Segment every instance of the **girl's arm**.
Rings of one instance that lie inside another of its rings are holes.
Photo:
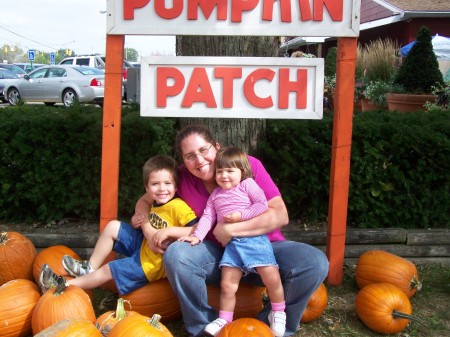
[[[268,210],[256,217],[245,221],[234,223],[227,223],[216,226],[213,233],[217,240],[224,246],[230,241],[232,237],[241,236],[245,237],[248,236],[254,236],[266,234],[276,229],[288,224],[289,220],[288,213],[284,202],[281,196],[276,196],[268,201]]]

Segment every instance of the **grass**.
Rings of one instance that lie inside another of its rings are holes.
[[[421,319],[421,323],[411,322],[404,331],[395,336],[402,337],[439,337],[450,336],[450,314],[449,310],[450,304],[450,267],[438,265],[419,265],[418,269],[419,277],[423,284],[422,290],[416,293],[411,302],[413,309],[413,315]],[[370,330],[359,320],[354,309],[354,303],[358,290],[355,280],[355,265],[345,266],[343,284],[337,287],[327,286],[328,296],[328,306],[324,313],[314,322],[300,325],[295,337],[315,337],[322,336],[345,337],[376,337],[384,336]],[[165,324],[175,337],[189,337],[181,319]],[[96,300],[98,309],[98,301],[106,295],[97,293]],[[111,309],[103,308],[102,312]]]

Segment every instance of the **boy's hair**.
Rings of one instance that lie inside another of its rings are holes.
[[[218,169],[234,167],[240,169],[242,173],[241,181],[245,179],[253,177],[251,166],[246,153],[238,147],[228,147],[218,150],[216,155],[215,166],[216,170]]]
[[[157,155],[152,157],[146,161],[143,167],[143,178],[144,188],[147,188],[148,181],[151,173],[156,171],[167,170],[172,176],[175,183],[175,187],[179,186],[178,185],[178,173],[176,161],[172,157],[164,155]]]

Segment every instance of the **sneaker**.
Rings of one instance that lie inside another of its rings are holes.
[[[58,275],[53,272],[49,265],[45,264],[44,263],[39,274],[38,281],[38,285],[41,291],[41,294],[43,294],[49,289],[53,287],[56,287],[62,284],[64,285],[66,283],[66,279],[63,277]]]
[[[88,274],[93,271],[88,260],[79,261],[68,255],[64,255],[62,259],[62,264],[64,268],[68,274],[74,277],[77,277]]]
[[[204,332],[212,336],[216,336],[220,331],[227,323],[226,319],[218,318],[217,319],[210,323],[205,327]]]
[[[270,327],[275,337],[283,337],[286,329],[286,313],[281,311],[271,311],[269,314],[268,318],[270,325]]]

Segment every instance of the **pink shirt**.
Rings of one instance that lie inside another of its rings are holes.
[[[198,217],[202,216],[210,195],[204,185],[202,180],[192,175],[184,165],[179,166],[179,179],[178,194],[194,211]],[[260,161],[254,157],[248,156],[253,173],[253,178],[262,190],[263,190],[267,200],[269,201],[273,198],[281,195],[277,187],[269,175]],[[270,241],[281,241],[285,239],[279,228],[267,234]],[[217,243],[219,242],[214,237],[211,230],[205,238]]]

